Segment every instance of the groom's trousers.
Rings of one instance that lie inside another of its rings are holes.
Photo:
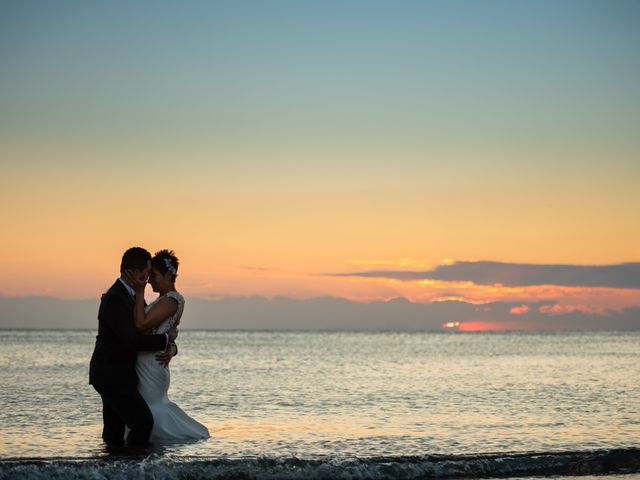
[[[126,439],[126,446],[143,446],[147,444],[153,427],[153,417],[146,403],[135,386],[126,386],[113,387],[94,387],[101,396],[103,405],[103,421],[104,425],[102,437],[107,446],[121,446],[125,444],[125,426],[130,429]]]

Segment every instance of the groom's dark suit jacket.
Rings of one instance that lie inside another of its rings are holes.
[[[137,385],[138,379],[135,368],[136,357],[138,351],[157,351],[166,349],[167,339],[166,334],[158,335],[143,335],[136,332],[133,314],[134,310],[134,301],[120,280],[116,280],[112,287],[103,296],[99,307],[98,320],[98,333],[94,350],[90,364],[89,383],[97,387],[114,387],[126,385]]]

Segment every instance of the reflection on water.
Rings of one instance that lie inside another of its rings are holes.
[[[452,333],[244,332],[187,331],[180,334],[180,354],[172,364],[171,399],[208,427],[213,437],[203,442],[161,446],[161,453],[223,457],[273,455],[308,457],[327,455],[347,456],[416,455],[431,453],[463,454],[514,451],[552,451],[635,446],[640,435],[640,335],[633,333],[520,333],[486,334]],[[99,397],[86,381],[95,332],[89,331],[0,331],[0,457],[106,455],[100,439],[101,409]]]

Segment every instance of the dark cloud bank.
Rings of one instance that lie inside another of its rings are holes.
[[[514,328],[524,328],[546,330],[640,330],[640,307],[601,315],[578,312],[553,315],[539,312],[540,307],[554,304],[550,302],[524,303],[497,302],[478,306],[463,302],[414,303],[402,298],[386,302],[361,303],[330,297],[301,300],[279,297],[270,300],[262,297],[243,297],[218,300],[188,299],[182,324],[184,329],[327,329],[350,330],[378,329],[389,330],[440,330],[442,323],[451,321],[468,322],[475,321],[506,322]],[[97,300],[68,301],[45,297],[25,297],[13,298],[0,296],[0,328],[96,328]],[[509,314],[513,306],[529,305],[529,312],[521,315]]]
[[[602,287],[632,289],[640,289],[640,263],[626,263],[614,265],[589,266],[579,265],[554,265],[505,263],[489,261],[459,262],[454,264],[439,266],[431,270],[421,271],[371,271],[329,274],[331,276],[345,276],[387,278],[406,280],[417,280],[426,279],[448,281],[470,281],[476,284],[488,285],[501,284],[505,286],[523,286],[550,285],[584,287]]]

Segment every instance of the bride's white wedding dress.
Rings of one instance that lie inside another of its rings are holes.
[[[153,417],[154,423],[150,441],[166,441],[209,438],[209,433],[206,427],[190,417],[167,397],[170,383],[170,373],[169,368],[158,364],[155,358],[156,352],[139,352],[137,356],[136,369],[139,379],[138,389],[148,405]],[[159,334],[167,332],[179,321],[184,309],[184,298],[177,291],[170,291],[164,295],[175,299],[179,305],[175,314],[156,327],[146,332],[148,334]],[[163,296],[144,308],[146,314]]]

